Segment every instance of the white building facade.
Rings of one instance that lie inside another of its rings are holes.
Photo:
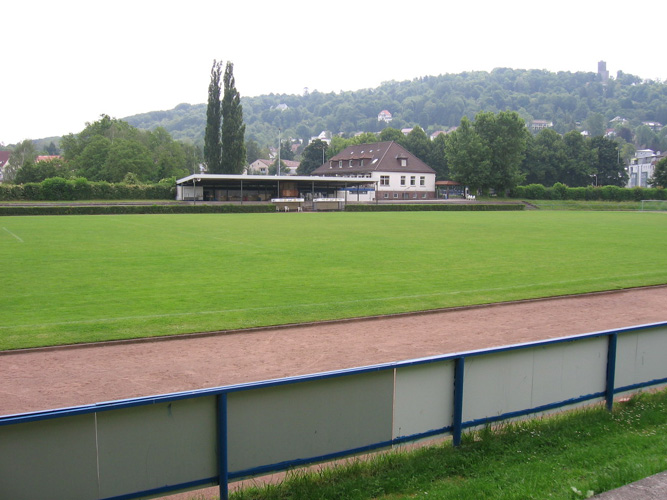
[[[436,174],[434,170],[397,143],[392,141],[378,143],[350,146],[313,171],[312,175],[346,177],[360,179],[368,179],[369,183],[367,187],[351,187],[338,193],[340,198],[346,197],[347,201],[413,201],[434,199],[436,195]]]
[[[627,188],[640,187],[650,187],[649,184],[655,170],[655,165],[665,156],[659,152],[656,153],[652,150],[646,149],[644,150],[636,150],[634,159],[633,157],[630,164],[627,168],[629,174]]]

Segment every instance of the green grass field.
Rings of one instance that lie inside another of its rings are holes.
[[[0,291],[0,349],[5,349],[260,326],[411,311],[667,283],[667,218],[664,213],[527,211],[519,212],[297,213],[286,214],[0,217]]]

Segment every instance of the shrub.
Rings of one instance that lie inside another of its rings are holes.
[[[91,185],[86,178],[82,178],[80,177],[70,181],[72,184],[72,189],[73,199],[80,200],[86,200],[91,199],[93,190]]]
[[[92,188],[91,199],[109,200],[113,199],[114,193],[114,186],[107,182],[102,181],[98,182],[92,183]]]
[[[549,199],[547,195],[547,190],[543,185],[539,184],[531,184],[526,186],[525,187],[525,197],[529,199],[538,200],[544,200]]]
[[[402,204],[346,205],[345,212],[370,212],[393,211],[516,211],[525,209],[524,204],[514,203],[508,203],[504,204],[415,204]]]
[[[587,194],[587,187],[577,187],[575,188],[567,188],[567,199],[576,200],[586,200]]]
[[[10,206],[0,207],[0,216],[58,215],[102,215],[143,214],[175,214],[198,213],[260,213],[275,212],[275,205],[271,204],[261,205],[208,205],[204,204],[196,205],[171,204],[155,205],[117,205],[110,204],[93,206],[75,205],[29,206]]]
[[[550,198],[554,200],[563,200],[567,199],[567,186],[561,183],[557,182],[552,186],[550,194]]]
[[[42,195],[45,200],[70,200],[73,198],[71,188],[70,190],[66,179],[58,177],[54,177],[43,180],[41,184]]]
[[[28,200],[44,200],[43,196],[42,185],[41,183],[27,183],[23,185],[22,198]]]

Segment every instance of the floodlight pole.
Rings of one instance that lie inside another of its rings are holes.
[[[281,158],[281,154],[280,156],[281,150],[281,130],[279,127],[279,137],[278,152],[277,171],[277,175],[280,176],[281,174],[280,168]]]

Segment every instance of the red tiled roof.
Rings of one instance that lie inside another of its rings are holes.
[[[397,143],[392,141],[350,146],[313,171],[311,175],[319,175],[356,174],[369,173],[374,171],[391,172],[436,173],[433,169]],[[402,167],[399,159],[407,159],[407,165]],[[340,160],[344,163],[342,169],[337,165]],[[348,166],[352,159],[352,167]],[[363,166],[360,164],[363,159]]]

